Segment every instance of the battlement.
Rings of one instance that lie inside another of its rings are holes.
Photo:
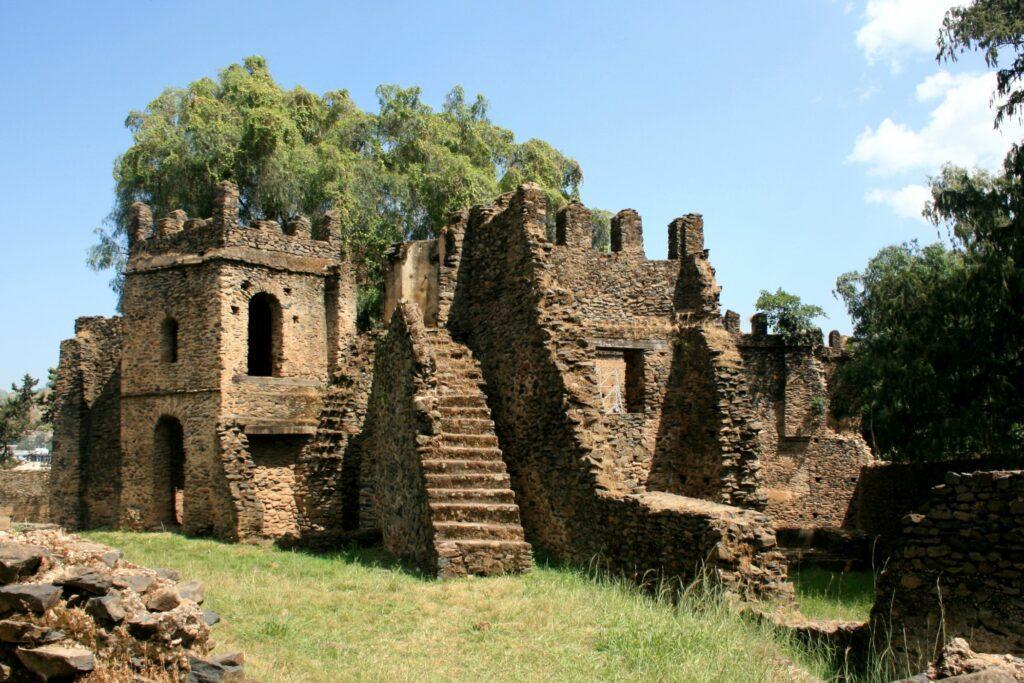
[[[787,342],[781,335],[769,333],[767,315],[761,312],[753,314],[750,319],[751,332],[745,334],[740,331],[738,323],[738,315],[728,310],[727,317],[731,314],[735,316],[735,333],[740,335],[744,346],[759,347],[812,348],[819,352],[834,355],[841,355],[847,352],[848,337],[835,330],[830,331],[827,337],[827,345],[823,331],[819,328],[815,328],[802,339],[792,342]]]
[[[336,260],[340,257],[339,221],[333,212],[328,212],[314,224],[305,216],[296,216],[283,225],[274,220],[256,220],[247,225],[239,224],[239,200],[237,186],[228,180],[218,184],[212,216],[205,218],[189,218],[184,210],[178,209],[155,221],[149,206],[141,202],[134,203],[129,210],[128,230],[130,259],[146,258],[163,254],[203,254],[215,249],[227,247],[242,247],[297,256],[325,258]]]

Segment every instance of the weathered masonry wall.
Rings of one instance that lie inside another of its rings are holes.
[[[296,495],[300,543],[314,547],[334,547],[353,530],[360,528],[366,530],[376,528],[373,484],[368,466],[364,469],[364,446],[366,439],[362,433],[373,375],[374,355],[378,334],[365,334],[355,338],[347,350],[345,366],[335,374],[324,395],[316,433],[300,455],[296,476]]]
[[[929,500],[919,512],[904,516],[903,536],[878,581],[876,604],[871,615],[876,635],[895,649],[898,660],[929,661],[946,642],[955,637],[964,637],[976,651],[1024,655],[1024,596],[1020,593],[1024,580],[1024,472],[1019,470],[947,474],[945,483],[933,488]]]
[[[232,539],[262,537],[295,539],[300,535],[301,455],[317,429],[322,397],[332,374],[341,371],[355,335],[355,284],[351,264],[342,257],[333,216],[329,214],[315,226],[300,216],[282,226],[270,220],[239,225],[237,189],[230,182],[218,185],[213,216],[195,220],[176,210],[155,223],[146,205],[134,204],[129,217],[129,255],[123,299],[123,344],[108,356],[122,374],[110,386],[121,407],[112,413],[111,434],[120,435],[120,446],[108,451],[125,457],[106,481],[124,481],[124,490],[112,497],[77,463],[54,476],[69,480],[64,489],[77,488],[84,507],[79,524],[97,526],[95,515],[86,519],[90,505],[108,504],[107,524],[146,529],[170,528]],[[75,367],[82,343],[77,338],[68,343],[68,364]],[[68,434],[83,427],[70,424],[82,410],[67,409]]]
[[[431,393],[429,370],[434,361],[427,354],[422,323],[408,319],[401,307],[392,317],[388,332],[377,346],[374,377],[365,424],[371,453],[377,515],[385,548],[401,557],[410,558],[429,571],[437,573],[438,564],[419,446],[435,432],[426,396]],[[414,308],[412,315],[419,315],[418,308]]]
[[[0,468],[0,509],[10,508],[11,521],[18,522],[46,523],[50,521],[50,472],[46,470],[35,470],[19,471]]]
[[[830,337],[830,346],[825,347],[816,339],[809,339],[806,344],[787,344],[777,335],[768,335],[763,315],[756,315],[752,321],[753,334],[737,335],[753,403],[761,426],[761,474],[767,499],[767,510],[777,528],[816,527],[851,527],[855,525],[857,490],[861,469],[874,461],[870,449],[853,426],[840,423],[832,417],[829,381],[844,352],[842,339],[835,332]]]
[[[378,346],[373,386],[366,420],[367,452],[371,457],[377,511],[386,549],[412,559],[428,571],[443,578],[473,574],[517,573],[528,570],[532,564],[530,546],[524,542],[519,516],[479,383],[479,369],[464,346],[454,342],[444,329],[423,327],[423,312],[411,301],[398,301],[387,333]]]
[[[735,338],[724,326],[719,303],[720,288],[704,247],[703,218],[692,214],[674,220],[669,227],[670,257],[679,261],[679,276],[674,289],[674,304],[677,310],[678,326],[658,440],[647,488],[761,510],[766,502],[761,488],[758,438],[761,426],[756,418]]]
[[[558,250],[590,248],[583,236],[584,213],[575,204],[557,219],[556,244],[546,241],[544,198],[538,189],[527,185],[490,206],[471,210],[461,243],[458,276],[449,321],[453,336],[465,339],[483,368],[490,406],[529,540],[562,557],[585,563],[599,556],[610,568],[640,575],[647,570],[689,576],[705,561],[737,592],[777,592],[786,573],[767,517],[759,513],[666,493],[648,492],[638,485],[637,466],[623,467],[616,446],[623,429],[610,429],[603,413],[597,366],[600,349],[615,348],[607,339],[591,340],[584,310],[588,295],[571,287],[582,282],[565,276],[565,264],[574,259],[557,255]],[[754,487],[730,465],[721,480],[731,495]],[[649,338],[652,328],[675,341],[673,321],[656,319],[632,338]],[[656,422],[678,420],[658,403],[649,407]],[[614,298],[603,296],[590,298],[596,311]],[[752,436],[731,430],[728,436],[749,440]],[[624,249],[631,241],[620,235],[618,244]],[[609,312],[604,319],[614,321],[617,315]]]
[[[120,439],[120,397],[122,322],[120,318],[78,318],[75,325],[75,337],[61,343],[55,394],[53,453],[50,474],[50,513],[53,521],[68,528],[116,526],[121,501],[122,463]]]
[[[942,484],[949,472],[977,472],[1012,468],[1015,463],[1009,459],[1004,462],[997,459],[962,459],[960,460],[911,463],[874,462],[862,468],[858,482],[855,507],[855,525],[857,529],[880,539],[886,551],[899,535],[903,526],[902,520],[907,513],[920,511],[928,501],[934,486]]]

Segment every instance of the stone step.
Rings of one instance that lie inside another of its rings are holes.
[[[462,434],[493,434],[494,427],[492,419],[487,418],[465,417],[453,417],[443,416],[441,426],[443,433]]]
[[[429,506],[432,513],[432,519],[436,522],[498,523],[507,524],[519,524],[519,515],[518,506],[513,503],[442,502],[430,502]]]
[[[469,395],[481,393],[482,384],[468,380],[459,379],[457,380],[438,380],[438,384],[439,396],[452,395]]]
[[[486,408],[486,403],[483,396],[479,391],[475,393],[451,393],[445,394],[439,397],[439,406],[443,408],[446,407],[471,407]]]
[[[485,473],[505,473],[504,461],[500,460],[468,460],[446,459],[423,459],[422,464],[424,472],[428,474]]]
[[[428,480],[427,494],[431,501],[438,502],[460,502],[493,503],[503,503],[510,504],[515,502],[514,494],[506,482],[503,488],[471,488],[467,486],[456,488],[432,488]]]
[[[498,441],[496,436],[492,433],[475,434],[444,432],[444,430],[441,434],[442,445],[446,447],[452,446],[457,447],[492,448],[498,448]]]
[[[438,450],[433,452],[438,459],[449,460],[503,462],[502,454],[499,448],[495,447],[486,447],[451,445],[443,443]]]
[[[489,411],[486,406],[450,406],[440,405],[439,410],[443,419],[485,419],[490,420],[491,416]]]
[[[426,487],[432,488],[454,490],[460,489],[467,490],[476,490],[498,488],[506,488],[510,486],[510,479],[508,474],[504,472],[490,472],[465,471],[461,472],[445,472],[439,473],[425,472]]]
[[[445,521],[434,523],[437,540],[441,541],[450,540],[491,540],[524,541],[525,539],[522,527],[518,524],[502,524],[457,522]]]
[[[509,573],[528,572],[532,564],[532,550],[530,544],[523,541],[493,540],[447,540],[439,543],[439,551],[443,557],[456,558],[458,569],[450,572],[450,576],[461,576],[465,573],[491,575]],[[449,574],[442,568],[441,575]]]

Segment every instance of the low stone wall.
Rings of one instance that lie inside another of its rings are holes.
[[[49,485],[50,471],[46,469],[24,471],[0,470],[0,510],[10,507],[12,521],[42,523],[49,522]]]
[[[948,472],[968,472],[993,470],[1009,466],[994,460],[965,459],[937,462],[907,463],[877,463],[861,468],[854,505],[855,511],[854,527],[873,537],[878,537],[885,548],[889,548],[901,531],[903,518],[907,513],[917,511],[926,503],[934,486],[943,483]]]
[[[641,582],[667,577],[689,582],[703,574],[733,593],[744,597],[786,599],[793,587],[786,581],[786,563],[782,553],[777,551],[775,534],[769,517],[765,513],[657,491],[620,497],[604,493],[601,498],[604,516],[602,521],[604,546],[600,558],[603,565],[616,572],[622,572]]]
[[[883,647],[891,647],[899,661],[928,662],[951,638],[964,637],[978,651],[1021,655],[1024,651],[1024,538],[1024,470],[947,474],[944,484],[932,488],[931,495],[919,513],[907,514],[903,519],[903,533],[888,564],[879,577],[876,603],[872,613],[873,631]]]

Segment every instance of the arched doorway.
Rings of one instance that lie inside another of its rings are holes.
[[[273,295],[266,293],[259,293],[250,298],[248,310],[248,376],[278,376],[280,372],[281,334],[281,308],[279,302]]]
[[[176,528],[181,526],[184,516],[185,460],[184,438],[182,425],[176,417],[162,416],[157,422],[154,432],[153,489],[153,508],[155,512],[156,523],[163,526]]]

